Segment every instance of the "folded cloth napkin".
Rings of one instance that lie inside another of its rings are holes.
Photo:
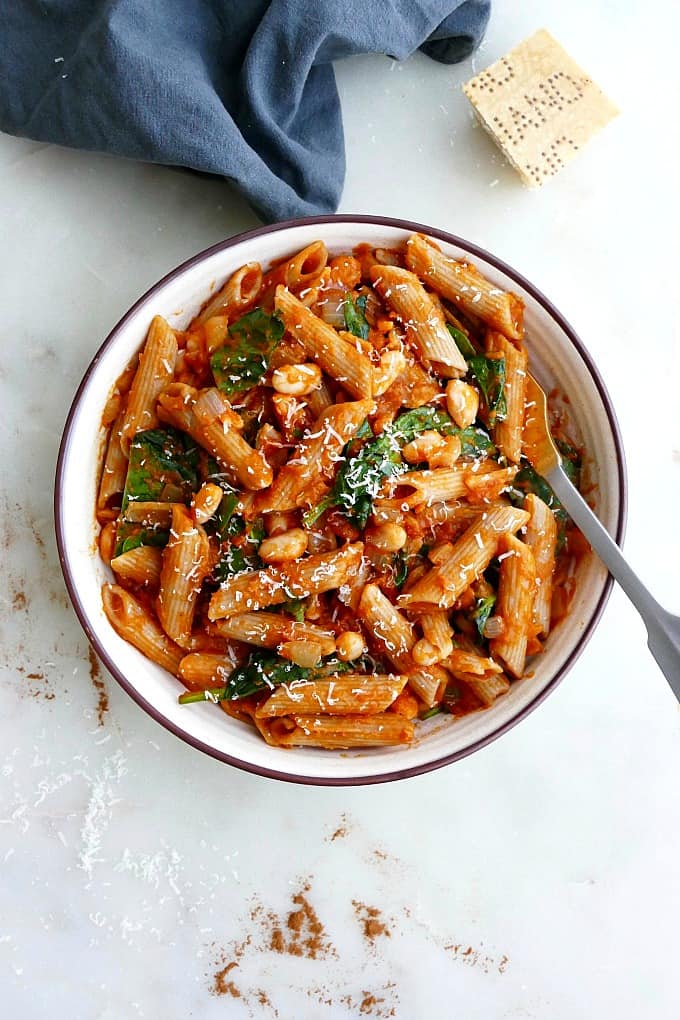
[[[264,220],[272,221],[336,210],[341,195],[345,166],[341,115],[332,62],[357,53],[380,52],[401,60],[419,48],[438,61],[457,62],[469,55],[480,42],[489,17],[490,0],[211,0],[144,2],[137,0],[0,0],[3,45],[0,49],[0,130],[19,136],[220,175],[236,184]]]

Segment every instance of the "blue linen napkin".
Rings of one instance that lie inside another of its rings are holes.
[[[341,111],[331,62],[357,53],[380,52],[401,60],[420,48],[435,60],[450,63],[465,59],[480,42],[489,19],[489,0],[195,0],[0,0],[3,45],[0,49],[0,130],[18,136],[216,174],[233,182],[265,220],[274,221],[336,210],[341,195],[345,166]]]

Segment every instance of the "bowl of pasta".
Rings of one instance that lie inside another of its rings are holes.
[[[583,649],[607,601],[612,582],[523,453],[526,374],[530,371],[550,394],[551,426],[566,465],[612,535],[621,540],[625,519],[625,468],[618,426],[604,385],[584,346],[555,306],[515,270],[466,240],[421,224],[364,216],[333,216],[283,223],[237,236],[196,255],[150,289],[115,326],[88,368],[68,416],[56,469],[55,518],[60,557],[70,597],[87,636],[112,675],[151,716],[194,747],[250,772],[295,782],[333,785],[372,783],[407,777],[448,764],[482,747],[522,719],[552,691]]]

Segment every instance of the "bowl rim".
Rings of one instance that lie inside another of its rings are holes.
[[[600,395],[613,437],[617,466],[619,506],[614,538],[620,546],[624,538],[627,515],[628,493],[624,448],[620,429],[612,402],[603,380],[584,343],[558,309],[537,287],[504,261],[480,246],[445,230],[405,219],[361,214],[331,214],[290,220],[251,229],[216,243],[187,259],[156,282],[133,304],[113,327],[90,361],[73,399],[65,422],[56,465],[54,496],[54,522],[59,559],[68,593],[77,617],[90,643],[110,673],[131,698],[158,723],[185,742],[215,759],[249,773],[300,785],[335,787],[381,784],[422,775],[463,759],[493,742],[528,716],[552,693],[583,652],[608,602],[614,583],[611,575],[607,576],[599,599],[575,646],[548,684],[513,717],[468,746],[429,762],[368,776],[320,777],[301,775],[252,763],[221,751],[179,728],[142,695],[126,677],[108,654],[89,624],[88,617],[76,586],[66,550],[61,517],[64,467],[72,430],[82,395],[101,356],[115,341],[119,333],[141,305],[169,282],[196,264],[219,252],[228,250],[244,241],[296,227],[337,223],[382,225],[410,232],[424,233],[460,248],[472,255],[483,259],[508,276],[530,294],[559,325],[582,358]]]

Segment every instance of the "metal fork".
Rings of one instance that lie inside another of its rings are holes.
[[[526,392],[527,409],[525,423],[524,454],[536,471],[546,479],[569,515],[638,611],[647,629],[649,650],[661,669],[676,697],[680,702],[680,618],[668,612],[656,601],[625,560],[620,550],[568,477],[561,466],[561,457],[550,434],[546,395],[536,380],[528,373]]]

